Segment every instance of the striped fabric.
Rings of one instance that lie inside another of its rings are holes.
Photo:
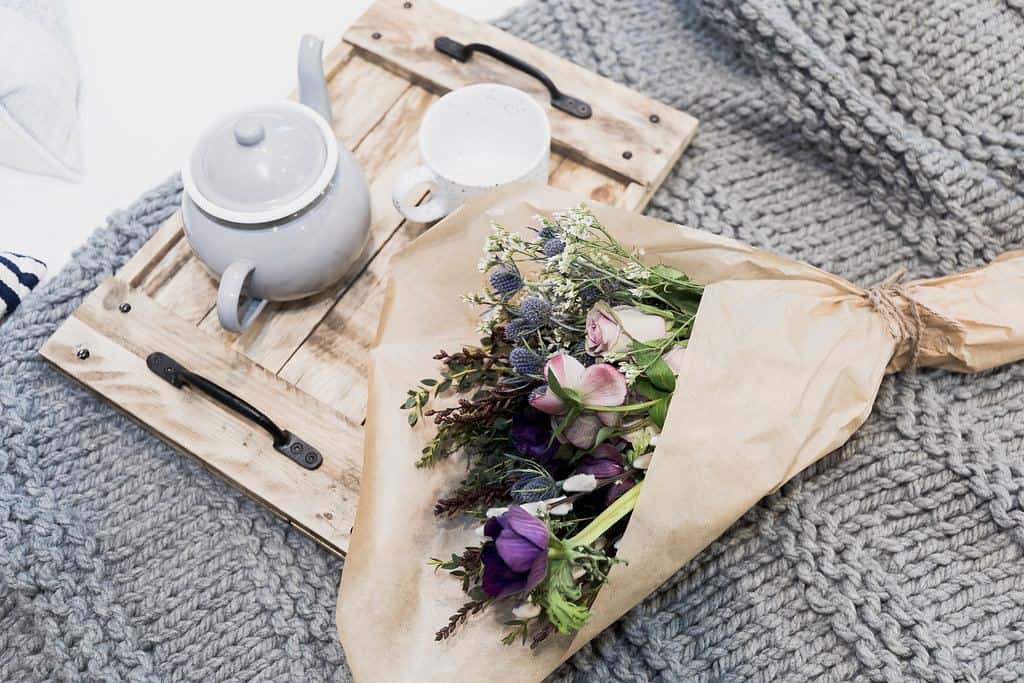
[[[46,273],[46,265],[37,259],[12,252],[0,252],[0,320],[13,311],[19,304],[39,283]]]

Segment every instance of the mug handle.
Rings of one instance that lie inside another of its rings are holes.
[[[395,183],[392,196],[394,207],[407,218],[415,222],[426,223],[437,220],[447,215],[450,210],[446,202],[442,199],[437,191],[438,186],[435,174],[427,167],[422,165],[405,171],[400,174]],[[403,201],[416,186],[425,183],[430,185],[434,191],[429,201],[419,206],[407,204]]]
[[[247,260],[240,260],[232,263],[221,275],[217,298],[217,312],[220,323],[223,328],[232,332],[241,332],[251,324],[267,303],[265,299],[249,298],[241,307],[242,294],[255,268],[255,264]]]

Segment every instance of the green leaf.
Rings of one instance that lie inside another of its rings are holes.
[[[410,413],[408,416],[408,422],[410,426],[415,426],[418,421],[418,413]]]
[[[573,405],[580,405],[580,397],[577,391],[562,387],[554,373],[550,368],[547,374],[548,386],[551,391],[558,397],[564,401]]]
[[[668,392],[674,391],[676,384],[675,374],[662,357],[660,357],[649,365],[645,373],[655,388]]]
[[[649,414],[651,420],[661,429],[663,429],[667,416],[669,401],[670,397],[666,396],[661,399],[658,403],[651,407]]]
[[[649,400],[652,400],[664,397],[668,395],[668,393],[655,388],[651,381],[645,377],[639,377],[634,383],[633,388],[642,396]]]
[[[613,436],[618,432],[618,428],[610,426],[602,426],[596,434],[594,446],[595,448]]]
[[[689,280],[683,271],[673,267],[663,264],[658,264],[650,268],[651,272],[664,279],[676,282],[677,281],[685,282]]]
[[[419,382],[423,385],[428,387],[432,387],[436,385],[437,381],[434,379],[429,378],[427,379],[423,379]]]
[[[631,450],[631,456],[629,462],[632,466],[632,460],[646,452],[649,447],[651,435],[649,430],[645,429],[642,429],[635,441]]]
[[[579,406],[573,406],[564,418],[555,428],[549,441],[549,445],[554,442],[573,421],[579,416],[581,409]]]
[[[549,564],[548,575],[539,592],[540,603],[545,610],[546,615],[558,631],[563,634],[570,634],[577,631],[585,625],[590,615],[589,609],[575,601],[581,599],[581,590],[572,577],[572,564],[564,559],[552,559]]]

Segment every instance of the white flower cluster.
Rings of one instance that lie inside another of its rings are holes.
[[[479,334],[486,336],[490,335],[499,321],[499,317],[500,309],[493,307],[484,313],[481,317],[476,329]]]
[[[583,204],[571,209],[566,212],[553,213],[553,217],[557,223],[559,228],[563,230],[568,236],[577,240],[584,240],[588,238],[590,229],[596,225],[596,219]]]
[[[643,372],[641,368],[635,364],[630,362],[619,364],[619,368],[623,373],[628,385],[632,385]]]

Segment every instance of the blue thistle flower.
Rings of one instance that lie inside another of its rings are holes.
[[[549,319],[551,307],[549,303],[541,297],[536,295],[527,297],[522,300],[519,308],[521,316],[538,326],[545,324]]]
[[[538,355],[526,347],[518,346],[511,350],[509,357],[510,364],[516,373],[522,375],[540,375],[543,365],[543,359]]]
[[[551,239],[557,237],[559,233],[557,229],[553,226],[548,225],[544,227],[538,231],[538,239],[542,241],[546,241]]]
[[[536,326],[529,321],[523,318],[516,318],[506,323],[504,334],[507,341],[517,341],[527,335],[534,330]]]
[[[603,297],[602,292],[598,287],[592,284],[588,284],[579,291],[581,303],[586,306],[591,306]]]
[[[554,237],[545,241],[542,246],[542,250],[545,256],[549,258],[561,253],[565,249],[565,244],[561,239]]]
[[[489,283],[494,292],[501,295],[506,295],[511,294],[519,290],[523,283],[520,274],[511,268],[504,266],[499,266],[492,270],[489,276]]]

